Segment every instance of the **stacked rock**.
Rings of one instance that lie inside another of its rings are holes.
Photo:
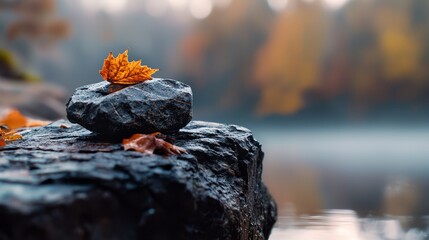
[[[187,125],[192,120],[192,101],[193,97],[191,87],[177,80],[156,78],[134,85],[118,85],[112,84],[106,81],[77,88],[67,104],[67,116],[70,122],[78,124],[91,131],[109,136],[118,137],[129,136],[136,133],[171,132],[177,131]]]

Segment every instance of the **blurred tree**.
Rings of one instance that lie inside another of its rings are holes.
[[[55,11],[55,0],[22,0],[14,1],[0,0],[0,11],[6,11],[13,12],[18,18],[10,22],[7,34],[9,40],[14,40],[21,36],[28,38],[34,42],[37,41],[46,44],[50,44],[54,41],[63,39],[69,36],[70,28],[68,22],[62,19],[59,19],[54,15]]]
[[[180,71],[185,74],[184,79],[190,79],[194,84],[195,102],[196,107],[202,115],[208,115],[218,112],[228,113],[233,112],[236,118],[238,114],[247,116],[253,109],[252,101],[256,98],[251,85],[253,60],[257,50],[264,40],[270,23],[273,17],[268,8],[265,1],[253,0],[234,0],[228,8],[218,8],[206,19],[202,20],[189,35],[184,38],[180,45],[180,55],[183,59],[180,66]]]
[[[332,23],[334,29],[329,41],[334,43],[335,47],[330,50],[329,57],[324,71],[322,85],[318,86],[320,92],[329,93],[330,98],[325,99],[325,101],[335,101],[335,97],[346,96],[350,102],[350,113],[367,115],[379,106],[406,104],[412,105],[421,102],[427,102],[427,96],[429,85],[426,80],[429,76],[425,66],[429,65],[426,51],[429,49],[427,32],[429,21],[425,16],[429,16],[429,2],[420,0],[389,0],[367,1],[351,0],[346,7],[339,12],[336,19]]]
[[[113,17],[105,12],[90,13],[84,18],[73,18],[77,35],[67,47],[60,50],[69,55],[60,58],[69,60],[63,69],[46,64],[43,70],[54,79],[58,75],[61,83],[71,88],[99,77],[97,72],[75,70],[99,68],[96,60],[102,57],[101,53],[109,50],[122,51],[128,47],[135,49],[137,57],[145,56],[151,65],[161,66],[165,73],[171,70],[164,62],[171,61],[178,73],[175,77],[190,81],[194,88],[196,112],[201,116],[214,119],[218,116],[226,116],[248,118],[255,112],[263,116],[284,115],[309,116],[304,114],[349,116],[355,114],[365,117],[387,109],[400,110],[429,109],[429,73],[426,69],[429,63],[429,0],[349,0],[343,7],[334,10],[327,7],[323,0],[289,0],[284,10],[272,11],[266,1],[254,0],[233,0],[227,8],[214,5],[213,12],[205,19],[192,21],[186,18],[156,18],[150,15],[141,14],[140,10],[148,5],[146,1],[130,0],[127,12]],[[14,45],[14,50],[24,51],[27,46],[22,39],[42,44],[62,39],[69,34],[68,24],[56,16],[55,0],[0,0],[0,11],[7,14],[0,16],[8,21],[7,31],[11,41],[4,44]],[[71,16],[82,14],[79,4],[65,5]],[[181,39],[176,58],[171,58],[177,39]],[[20,60],[30,61],[32,55],[23,53]],[[41,63],[40,57],[35,54],[32,62]],[[6,25],[0,21],[0,31]]]
[[[332,12],[323,7],[320,1],[307,2],[297,0],[292,2],[278,19],[255,62],[255,77],[257,85],[262,89],[257,112],[264,115],[279,114],[292,114],[313,107],[319,108],[324,107],[325,112],[333,111],[346,116],[367,116],[380,109],[399,108],[413,109],[417,106],[426,106],[429,102],[429,73],[426,69],[429,63],[429,2],[424,0],[382,0],[372,1],[350,0],[345,6],[336,12]]]
[[[385,81],[391,88],[390,98],[397,98],[402,101],[419,98],[427,92],[421,90],[428,89],[429,85],[427,82],[429,75],[425,68],[429,63],[424,57],[425,53],[429,47],[427,35],[426,35],[429,22],[426,22],[425,26],[420,24],[416,24],[414,17],[418,14],[413,11],[420,6],[426,9],[425,15],[429,15],[429,3],[426,1],[417,0],[399,1],[389,1],[383,0],[386,6],[380,7],[376,25],[376,29],[382,64],[383,77]],[[394,87],[401,90],[395,92]],[[426,7],[421,4],[425,2]]]
[[[322,67],[322,63],[327,34],[327,15],[321,1],[308,2],[294,1],[294,8],[286,10],[277,20],[267,41],[261,50],[254,68],[254,73],[257,83],[261,88],[262,92],[258,108],[258,113],[263,114],[289,114],[294,113],[301,109],[304,105],[304,92],[318,85],[320,78]]]

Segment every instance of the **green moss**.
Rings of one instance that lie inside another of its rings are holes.
[[[19,66],[12,53],[5,49],[1,49],[0,47],[0,67],[2,67],[8,70],[7,72],[8,72],[7,76],[3,77],[14,79],[19,81],[32,82],[41,82],[41,81],[40,77],[33,73],[26,71],[19,67]]]
[[[0,63],[3,64],[7,67],[11,69],[15,69],[17,68],[17,64],[12,54],[8,50],[0,48]]]
[[[40,82],[42,81],[40,77],[37,75],[33,73],[29,72],[24,72],[23,77],[23,79],[27,82],[35,83]]]

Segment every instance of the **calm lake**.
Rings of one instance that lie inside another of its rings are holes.
[[[279,219],[270,240],[285,239],[318,239],[322,240],[349,239],[407,239],[412,240],[429,239],[429,127],[368,126],[340,126],[318,127],[283,128],[253,128],[255,136],[262,144],[265,153],[264,168],[264,180],[276,200],[279,210]]]

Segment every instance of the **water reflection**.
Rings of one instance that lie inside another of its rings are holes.
[[[263,148],[266,154],[264,165],[264,180],[278,203],[280,219],[271,239],[429,239],[429,231],[427,217],[429,213],[429,180],[428,176],[429,168],[429,129],[424,127],[406,128],[368,127],[345,127],[319,128],[313,127],[309,129],[256,129],[255,136],[264,144]],[[347,209],[342,211],[333,209]]]
[[[300,239],[329,240],[343,239],[352,240],[382,240],[386,239],[393,240],[399,239],[404,240],[421,240],[428,239],[428,235],[425,231],[412,228],[408,229],[404,227],[410,220],[410,218],[391,217],[381,218],[359,218],[355,212],[350,210],[328,210],[319,215],[305,216],[296,217],[295,215],[290,215],[285,211],[281,212],[281,216],[269,240]]]

